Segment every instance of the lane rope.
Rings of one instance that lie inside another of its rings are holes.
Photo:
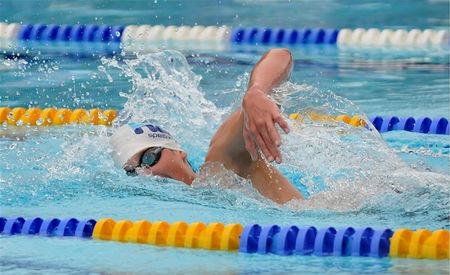
[[[283,28],[261,27],[238,27],[234,28],[226,26],[190,26],[136,25],[121,26],[103,25],[72,25],[0,23],[0,39],[12,40],[39,41],[94,42],[115,43],[139,41],[211,41],[235,44],[258,45],[290,45],[313,44],[324,44],[351,47],[449,47],[449,35],[448,30],[442,29],[435,30],[431,29],[413,29],[409,30],[401,29],[383,29],[371,28],[367,29],[361,28],[352,29],[318,28]]]
[[[117,111],[110,109],[106,110],[94,109],[75,109],[73,110],[65,108],[30,108],[18,107],[14,108],[4,107],[0,107],[0,124],[7,126],[58,126],[72,124],[97,125],[103,125],[110,126],[117,115]],[[368,119],[373,125],[377,131],[381,133],[400,130],[427,134],[450,135],[449,131],[450,125],[448,119],[444,117],[428,118],[430,117],[421,117],[417,118],[411,117],[385,116],[373,116]],[[305,115],[297,113],[293,113],[289,115],[290,119],[297,121],[301,123],[307,118],[317,121],[342,122],[357,127],[366,127],[368,122],[360,116],[339,115],[335,116],[311,112]]]
[[[448,118],[442,117],[437,117],[433,118],[427,117],[420,117],[416,118],[412,117],[384,116],[370,116],[368,119],[370,123],[374,126],[376,130],[382,133],[401,130],[406,131],[427,134],[450,135],[450,126]],[[305,119],[305,116],[314,121],[342,122],[357,127],[363,127],[367,125],[367,122],[360,116],[340,115],[336,116],[320,114],[311,112],[303,116],[298,113],[289,114],[289,118],[301,122]]]
[[[375,257],[377,258],[390,257],[421,259],[449,259],[449,230],[441,229],[433,231],[426,229],[419,229],[415,230],[403,228],[394,231],[388,228],[375,229],[371,227],[354,228],[349,226],[340,228],[330,227],[317,228],[313,226],[302,226],[292,225],[282,226],[274,224],[270,225],[249,224],[245,226],[237,223],[226,224],[215,222],[207,224],[200,222],[187,223],[183,221],[176,222],[139,220],[134,222],[130,220],[122,220],[116,221],[110,218],[81,220],[74,218],[60,219],[56,218],[44,219],[40,217],[33,217],[29,218],[17,217],[10,218],[0,217],[0,234],[7,235],[29,235],[53,237],[75,237],[98,240],[145,244],[196,249],[217,250],[247,253],[272,254],[287,256],[292,255]]]
[[[0,124],[15,126],[57,126],[71,124],[102,125],[110,126],[112,122],[117,115],[117,111],[109,109],[107,110],[93,109],[88,110],[86,109],[75,109],[73,110],[65,108],[46,108],[42,109],[38,108],[29,108],[17,107],[11,109],[7,107],[0,107]]]

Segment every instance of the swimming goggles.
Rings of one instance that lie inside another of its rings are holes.
[[[165,148],[161,147],[152,147],[144,151],[144,152],[141,156],[138,165],[130,170],[126,171],[127,175],[135,176],[137,174],[135,169],[138,167],[145,167],[143,168],[151,167],[157,164],[161,157],[162,151]]]

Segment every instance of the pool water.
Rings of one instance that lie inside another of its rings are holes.
[[[111,160],[108,136],[113,129],[99,126],[74,126],[45,128],[0,126],[0,216],[101,218],[164,220],[169,221],[313,225],[317,227],[367,226],[371,227],[449,229],[450,139],[445,135],[428,135],[399,131],[382,134],[341,124],[325,125],[315,121],[307,121],[302,126],[291,120],[292,133],[283,137],[284,164],[279,167],[309,199],[302,203],[280,207],[262,198],[244,181],[230,174],[195,182],[193,188],[165,179],[149,177],[128,178]],[[223,118],[240,103],[252,67],[269,48],[227,46],[220,50],[208,48],[197,50],[182,44],[165,46],[166,51],[146,48],[145,52],[116,54],[97,48],[20,43],[0,51],[0,106],[122,109],[118,121],[154,119],[171,131],[184,146],[194,167],[199,167],[206,153],[208,141]],[[447,1],[412,1],[408,2],[374,1],[304,1],[300,2],[256,1],[135,1],[128,3],[116,1],[79,1],[75,3],[56,1],[5,1],[0,1],[0,19],[10,22],[72,24],[122,24],[202,25],[309,27],[447,28],[449,22]],[[283,86],[274,97],[283,105],[284,113],[316,111],[331,114],[449,117],[449,48],[417,49],[399,49],[341,48],[312,45],[292,48],[294,63],[290,84]],[[0,271],[5,274],[42,273],[235,273],[449,273],[448,261],[395,259],[281,256],[217,252],[59,238],[44,238],[24,236],[0,236]]]

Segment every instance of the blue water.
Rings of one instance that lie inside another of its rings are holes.
[[[221,188],[211,180],[192,188],[171,181],[152,178],[130,178],[114,166],[110,158],[107,136],[111,129],[81,126],[42,129],[0,127],[0,210],[2,216],[99,218],[164,220],[168,221],[279,224],[326,226],[363,226],[399,228],[449,228],[450,137],[402,132],[385,133],[381,137],[340,125],[349,138],[342,141],[337,133],[311,121],[310,127],[283,137],[285,161],[294,168],[280,167],[311,198],[301,206],[279,207],[261,198],[244,186],[231,190]],[[185,147],[194,165],[199,165],[203,159],[208,141],[221,117],[206,119],[208,110],[220,115],[230,111],[229,107],[238,105],[250,70],[267,48],[228,47],[220,51],[211,49],[197,50],[180,45],[173,45],[182,53],[171,52],[170,56],[181,59],[185,57],[189,65],[177,66],[162,62],[171,70],[181,70],[187,82],[166,81],[165,86],[152,87],[147,74],[141,81],[135,74],[152,61],[159,60],[158,54],[119,55],[105,54],[103,48],[47,46],[28,43],[0,52],[0,106],[25,106],[83,108],[112,108],[122,110],[128,101],[133,107],[135,117],[150,116],[162,119]],[[41,23],[124,24],[202,25],[311,27],[446,28],[449,22],[448,1],[304,1],[300,2],[256,1],[135,1],[131,2],[91,1],[64,2],[60,1],[2,1],[0,5],[0,20],[10,22]],[[291,49],[296,63],[290,81],[298,85],[285,91],[292,96],[284,99],[286,113],[300,110],[306,105],[320,108],[325,101],[330,106],[322,110],[335,114],[339,106],[350,114],[449,117],[449,49],[338,49],[334,47],[303,46]],[[102,273],[125,272],[158,273],[300,273],[449,273],[448,261],[320,257],[283,257],[271,255],[250,255],[68,239],[0,236],[0,272],[8,274],[51,273]],[[164,111],[155,108],[141,93],[164,93],[163,87],[169,87],[180,96],[196,95],[189,104],[177,102]],[[346,171],[347,180],[338,178],[346,164],[355,169]],[[180,113],[174,106],[186,107],[190,112]],[[332,190],[320,185],[316,178],[321,178]],[[314,102],[318,94],[328,96]],[[199,102],[215,104],[200,107]],[[331,136],[329,140],[321,138],[325,134]],[[343,147],[331,146],[335,141]]]

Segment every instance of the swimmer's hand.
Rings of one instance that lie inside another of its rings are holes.
[[[263,90],[256,86],[251,86],[244,96],[242,106],[244,114],[244,120],[243,135],[245,142],[245,147],[253,160],[257,160],[257,152],[256,148],[259,147],[267,160],[271,162],[274,160],[278,163],[281,163],[282,159],[280,151],[278,147],[281,145],[281,139],[279,134],[275,127],[276,122],[283,129],[285,133],[289,133],[289,128],[287,123],[283,118],[278,107],[267,95]]]

